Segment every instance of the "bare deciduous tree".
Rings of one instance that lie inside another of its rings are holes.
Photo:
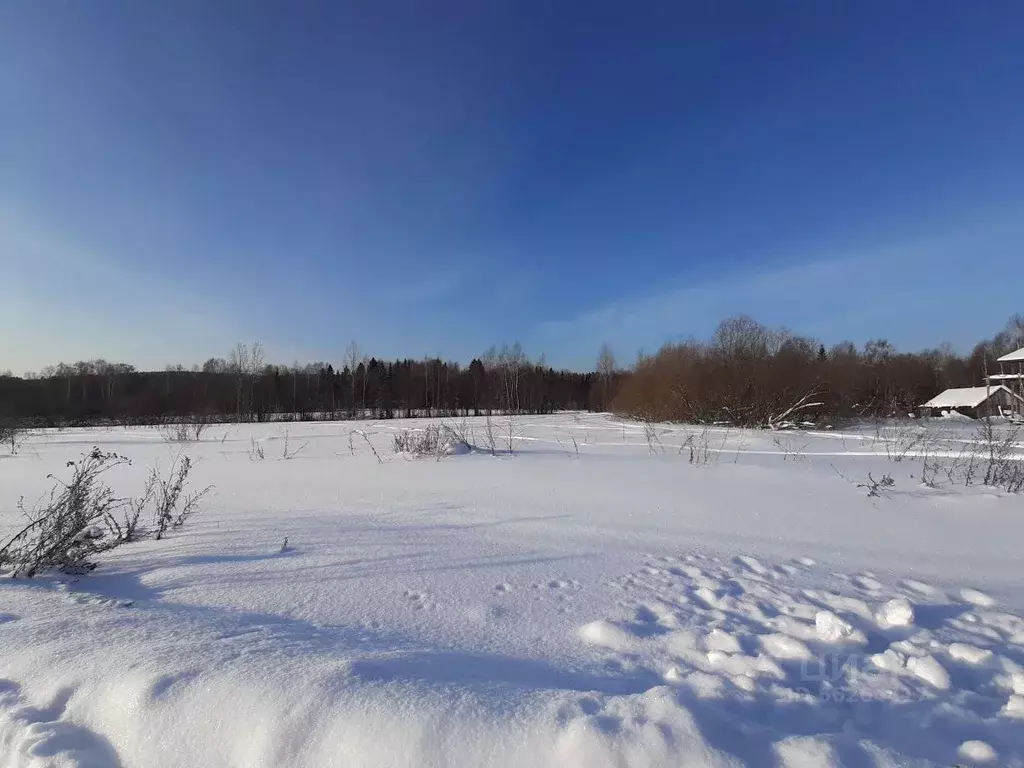
[[[601,405],[601,410],[607,410],[610,403],[610,395],[609,390],[611,380],[615,373],[616,369],[616,360],[610,346],[605,342],[600,348],[597,360],[596,369],[601,381],[602,394]]]

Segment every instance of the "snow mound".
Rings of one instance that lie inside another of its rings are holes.
[[[828,766],[840,764],[835,749],[825,740],[819,738],[804,736],[788,738],[774,745],[774,749],[780,768],[806,768],[810,766]]]
[[[818,636],[825,642],[835,643],[850,637],[854,632],[853,626],[848,622],[830,611],[818,611],[815,617],[815,626]]]
[[[879,625],[886,627],[904,627],[911,626],[914,621],[914,610],[912,604],[906,598],[894,598],[881,606],[876,616]]]
[[[919,657],[913,656],[908,659],[906,665],[908,670],[914,675],[937,689],[946,690],[950,688],[951,682],[948,672],[935,658],[929,655]]]
[[[447,445],[444,449],[445,455],[452,456],[458,456],[467,455],[473,452],[473,448],[466,442],[462,440],[454,440]]]
[[[1001,714],[1010,718],[1024,719],[1024,696],[1016,695],[1012,695],[1002,709]]]
[[[721,629],[716,628],[711,631],[705,639],[705,646],[710,651],[719,651],[728,654],[736,654],[741,652],[741,646],[739,640],[733,635]]]
[[[811,653],[807,645],[798,639],[782,634],[772,634],[761,637],[762,644],[766,652],[774,658],[786,660],[805,660],[811,658]]]
[[[963,600],[968,603],[980,607],[991,607],[995,605],[995,600],[988,595],[978,590],[969,588],[965,588],[960,591],[960,595]]]
[[[460,432],[446,425],[431,425],[421,429],[403,429],[393,434],[393,448],[396,454],[417,457],[434,457],[466,455],[473,452],[473,448]]]
[[[985,742],[977,740],[971,740],[963,742],[958,751],[960,757],[973,763],[980,764],[994,763],[999,757],[996,752],[990,745]]]
[[[606,621],[598,620],[583,626],[580,630],[580,637],[589,644],[619,651],[626,651],[635,645],[636,639],[634,635]]]
[[[883,652],[872,655],[869,660],[876,668],[889,672],[896,673],[905,667],[906,661],[906,657],[895,649],[890,648]]]
[[[974,423],[974,419],[955,410],[944,410],[940,412],[940,418],[952,421],[962,422],[966,424],[970,423]]]
[[[949,647],[948,652],[953,659],[972,665],[982,664],[989,660],[992,656],[992,652],[986,649],[981,649],[965,643],[952,643]]]

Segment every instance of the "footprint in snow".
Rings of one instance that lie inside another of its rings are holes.
[[[405,590],[404,595],[413,609],[418,610],[430,607],[432,604],[424,593],[417,592],[410,590]]]
[[[98,734],[64,719],[68,703],[75,693],[75,688],[67,687],[58,690],[48,706],[36,707],[28,704],[22,694],[20,684],[0,678],[0,719],[5,720],[4,757],[14,758],[12,765],[52,765],[51,761],[39,762],[40,758],[60,758],[60,765],[81,766],[121,766],[116,752],[107,740]]]
[[[545,582],[531,585],[531,589],[538,589],[545,588],[553,591],[560,590],[577,590],[581,589],[581,584],[576,580],[566,580],[552,579]]]
[[[168,694],[171,690],[184,685],[190,682],[199,676],[199,672],[193,670],[180,673],[164,675],[156,679],[149,687],[149,696],[151,700],[156,700],[161,698]]]

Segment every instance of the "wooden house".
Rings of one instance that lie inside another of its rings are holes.
[[[939,415],[943,412],[955,411],[973,418],[981,418],[989,416],[1009,416],[1021,412],[1024,400],[1005,386],[1004,385],[986,386],[948,389],[920,406],[923,416]]]

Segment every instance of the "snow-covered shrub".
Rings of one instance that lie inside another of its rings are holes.
[[[305,449],[308,443],[304,443],[296,447],[290,443],[290,438],[288,430],[284,430],[284,440],[282,452],[282,459],[289,460],[298,455],[301,451]]]
[[[1000,431],[990,419],[983,419],[970,439],[963,442],[962,448],[955,454],[935,455],[929,443],[924,443],[923,454],[922,482],[932,487],[939,487],[940,471],[949,485],[969,485],[982,484],[999,488],[1011,493],[1024,492],[1024,447],[1021,443],[1021,429],[1017,426],[1010,426]]]
[[[1019,442],[1020,428],[1016,426],[1007,430],[1001,435],[997,435],[991,420],[984,420],[979,428],[980,448],[984,453],[985,467],[984,485],[1002,488],[1011,493],[1017,493],[1024,490],[1024,455],[1021,451]]]
[[[31,577],[43,569],[55,568],[67,572],[85,572],[95,567],[93,556],[127,542],[137,529],[141,508],[127,500],[116,497],[110,487],[102,481],[102,475],[115,467],[130,464],[128,459],[115,453],[106,453],[95,447],[79,461],[67,463],[73,474],[69,481],[65,482],[51,475],[55,485],[47,501],[39,509],[27,510],[22,502],[18,505],[30,522],[0,548],[0,569],[11,572],[14,577]]]
[[[250,461],[265,460],[266,456],[265,450],[263,446],[255,441],[255,438],[250,438],[250,447],[248,453]]]
[[[13,455],[17,454],[27,435],[27,430],[19,424],[13,420],[9,421],[0,420],[0,449],[4,450]]]
[[[653,419],[645,418],[642,422],[644,430],[644,435],[650,454],[654,454],[660,452],[664,453],[664,446],[662,445],[658,431],[658,425]]]
[[[894,479],[888,474],[883,474],[881,478],[875,479],[869,471],[867,481],[857,484],[857,487],[867,489],[869,497],[879,497],[886,491],[894,487],[895,483]]]
[[[383,465],[383,460],[380,456],[369,436],[364,430],[352,430],[349,437],[350,443],[350,448],[353,448],[353,456],[354,454],[354,449],[352,443],[352,435],[357,434],[362,437],[379,463]]]
[[[913,451],[921,449],[929,441],[929,433],[925,430],[912,423],[898,421],[893,423],[876,427],[875,439],[881,441],[888,459],[897,463],[902,462]]]
[[[490,413],[488,413],[485,420],[485,426],[484,433],[487,449],[493,457],[497,455],[497,440],[494,425]]]
[[[147,494],[151,492],[155,502],[154,533],[156,539],[161,539],[168,529],[181,527],[186,520],[198,511],[198,503],[211,489],[210,485],[200,491],[185,492],[189,474],[193,465],[189,456],[178,456],[172,464],[167,477],[162,476],[155,467],[151,472],[147,485]]]
[[[174,462],[168,478],[163,478],[156,470],[152,470],[141,497],[119,497],[103,479],[103,475],[116,467],[129,466],[131,461],[124,456],[94,448],[78,461],[67,462],[72,474],[68,482],[49,474],[55,484],[45,502],[29,510],[21,501],[18,507],[30,522],[0,546],[0,571],[15,577],[31,578],[43,570],[55,569],[67,573],[86,573],[96,567],[95,556],[132,541],[152,535],[159,539],[169,527],[180,527],[197,509],[197,503],[210,489],[195,493],[184,491],[192,464],[188,456]],[[153,528],[147,528],[141,522],[143,514],[152,504],[155,512]]]
[[[397,453],[413,455],[417,457],[432,456],[438,458],[445,456],[463,454],[471,451],[471,447],[465,438],[461,437],[456,430],[446,425],[432,425],[420,430],[403,430],[394,434],[393,439],[393,450]]]
[[[806,460],[805,452],[810,442],[805,442],[798,444],[792,440],[784,440],[778,436],[773,438],[773,444],[783,455],[784,461],[788,460],[797,461]]]
[[[689,464],[696,466],[703,466],[709,463],[711,455],[709,429],[706,425],[701,428],[700,432],[694,432],[689,434],[686,439],[681,445],[679,451],[681,455],[686,448],[689,452]]]
[[[204,433],[209,426],[209,421],[201,416],[193,415],[174,422],[164,424],[162,431],[164,439],[170,442],[196,442],[201,440]]]

